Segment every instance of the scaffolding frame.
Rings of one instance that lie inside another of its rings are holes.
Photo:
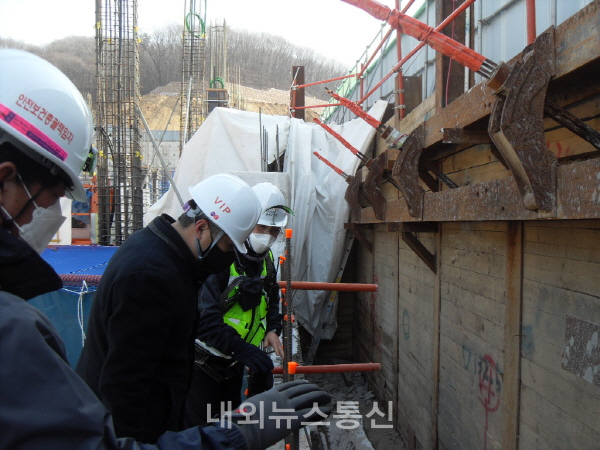
[[[204,119],[203,102],[204,94],[206,31],[206,0],[190,0],[189,5],[186,0],[183,39],[181,99],[180,146],[180,154],[190,137],[200,126]],[[204,8],[200,7],[203,2]]]
[[[119,245],[134,232],[143,227],[143,200],[142,185],[144,176],[141,164],[141,126],[138,109],[140,103],[139,60],[139,43],[137,21],[137,0],[96,0],[96,90],[95,107],[97,128],[96,135],[96,142],[99,152],[97,181],[98,185],[98,243],[102,245]]]

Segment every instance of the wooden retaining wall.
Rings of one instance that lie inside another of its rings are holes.
[[[548,119],[544,122],[546,147],[558,159],[556,208],[548,213],[524,210],[514,187],[513,173],[501,162],[488,142],[449,150],[440,142],[441,127],[484,130],[493,99],[488,89],[478,84],[442,110],[431,97],[402,121],[389,123],[408,133],[424,122],[426,140],[422,158],[437,162],[460,188],[432,192],[424,186],[423,217],[411,217],[402,194],[388,182],[380,186],[387,201],[384,219],[378,220],[369,206],[349,227],[362,237],[357,242],[354,276],[357,283],[378,283],[378,293],[358,293],[353,308],[354,361],[382,363],[382,371],[370,375],[371,386],[380,401],[394,403],[394,421],[412,449],[600,449],[600,152],[586,141]],[[593,128],[600,131],[600,51],[598,31],[600,20],[600,1],[595,1],[556,29],[557,75],[547,94]],[[405,243],[406,231],[411,232],[432,256],[427,262]],[[378,141],[376,156],[385,152],[392,163],[395,154]],[[411,228],[423,221],[430,229]],[[485,197],[493,191],[498,197]]]

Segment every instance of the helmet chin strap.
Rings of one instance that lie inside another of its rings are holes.
[[[221,230],[217,235],[212,241],[208,248],[203,252],[200,245],[200,241],[196,236],[196,247],[198,255],[198,259],[201,260],[205,257],[207,256],[210,251],[218,242],[225,233]],[[210,232],[210,228],[209,226],[209,230]]]

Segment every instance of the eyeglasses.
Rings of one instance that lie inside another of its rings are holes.
[[[258,224],[256,227],[256,231],[255,232],[262,234],[268,234],[276,238],[281,234],[282,230],[280,227],[276,227]]]

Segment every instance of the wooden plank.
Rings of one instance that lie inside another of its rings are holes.
[[[560,408],[556,399],[548,399],[542,395],[529,385],[523,385],[521,393],[521,402],[523,410],[528,413],[521,414],[521,421],[526,424],[535,429],[541,434],[546,435],[554,447],[549,447],[559,449],[592,449],[597,448],[598,440],[598,433],[593,431],[591,428],[572,418],[569,413]]]
[[[489,275],[499,277],[503,277],[505,264],[505,256],[493,253],[489,253],[476,250],[454,249],[447,247],[443,257],[442,264],[475,271],[473,272],[484,275]]]
[[[590,295],[598,295],[599,287],[598,275],[600,272],[600,263],[573,260],[569,260],[567,265],[563,258],[550,257],[543,255],[537,255],[529,253],[525,255],[525,264],[527,268],[525,277],[554,287],[570,291],[580,292]]]
[[[433,332],[432,365],[433,372],[431,377],[433,388],[431,399],[431,442],[433,448],[437,448],[439,444],[438,431],[439,399],[440,371],[440,359],[441,311],[442,295],[441,286],[442,278],[440,273],[441,269],[442,235],[443,233],[441,225],[436,236],[436,243],[437,253],[434,290],[433,303],[433,321],[431,325]]]
[[[590,229],[540,226],[536,226],[538,222],[533,222],[530,226],[526,227],[526,241],[525,248],[527,253],[545,256],[561,258],[586,262],[600,263],[600,229]]]
[[[599,396],[593,393],[598,389],[590,384],[588,389],[583,389],[579,386],[573,384],[564,378],[556,376],[556,370],[549,370],[527,359],[523,359],[522,366],[522,379],[524,385],[535,390],[539,395],[544,397],[551,401],[565,411],[569,416],[571,422],[578,422],[585,427],[589,428],[589,432],[600,433],[600,400]]]
[[[442,281],[478,295],[497,301],[501,301],[504,297],[505,288],[503,279],[491,277],[477,276],[475,272],[469,271],[451,266],[444,266],[442,269]]]
[[[396,127],[400,132],[408,134],[420,125],[426,118],[434,113],[435,107],[435,96],[433,94],[427,98],[404,118],[400,122],[396,122]]]
[[[523,261],[522,253],[523,247],[523,222],[510,222],[508,228],[507,241],[506,273],[505,277],[507,286],[506,299],[504,335],[504,367],[502,397],[502,416],[503,422],[502,447],[507,449],[518,448],[520,401],[520,387],[521,379],[520,366],[522,293]]]
[[[494,323],[484,316],[478,315],[458,306],[454,303],[450,301],[444,301],[442,304],[441,315],[463,330],[471,333],[484,342],[499,349],[503,349],[503,324]]]
[[[555,78],[559,78],[600,57],[600,2],[596,0],[583,8],[556,28],[555,37],[556,59],[556,74]]]
[[[443,166],[442,166],[444,173],[450,175],[456,172],[480,166],[498,161],[496,157],[490,152],[490,145],[477,145],[466,149],[449,157],[443,161]]]
[[[446,282],[441,282],[441,291],[444,298],[448,301],[450,301],[459,307],[474,314],[485,317],[492,322],[498,324],[502,324],[504,319],[504,314],[505,306],[500,299],[491,299],[458,287],[456,285]]]
[[[443,243],[443,249],[471,250],[475,247],[478,251],[498,255],[506,255],[506,223],[502,222],[450,222],[443,225],[446,231]]]
[[[483,165],[466,169],[462,171],[448,174],[449,178],[459,186],[466,186],[489,182],[495,180],[511,177],[512,176],[511,172],[504,167],[500,162],[495,161],[488,164]],[[450,188],[444,185],[443,190],[448,191]]]
[[[520,429],[520,433],[519,440],[520,448],[527,449],[561,450],[564,449],[556,446],[561,444],[554,440],[553,437],[548,435],[543,428],[536,426],[534,430],[530,425],[521,421],[519,429]]]

